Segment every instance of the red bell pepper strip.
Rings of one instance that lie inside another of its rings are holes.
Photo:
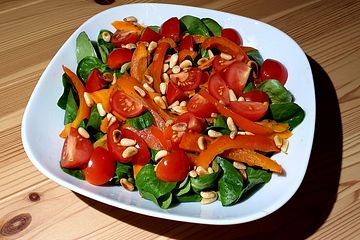
[[[154,87],[155,91],[159,93],[160,92],[160,88],[161,78],[163,70],[163,66],[167,50],[170,48],[170,44],[164,41],[162,42],[160,42],[155,50],[152,63],[151,72],[154,82]]]
[[[243,148],[253,150],[258,150],[264,152],[280,152],[279,148],[275,145],[274,141],[268,137],[255,135],[237,135],[233,140],[228,136],[223,136],[216,139],[210,144],[208,144],[206,150],[200,152],[196,164],[198,166],[203,166],[206,170],[210,163],[214,160],[216,156],[221,154],[225,151],[231,149],[239,148]]]
[[[71,71],[71,70],[64,66],[62,66],[63,70],[67,75],[70,79],[72,84],[77,92],[79,97],[79,106],[76,117],[73,122],[66,124],[64,130],[60,133],[60,137],[65,138],[66,138],[68,134],[70,131],[71,127],[77,128],[80,124],[85,118],[89,118],[90,114],[90,109],[86,104],[84,97],[85,88],[81,81],[77,76],[76,74]]]
[[[198,144],[198,140],[200,137],[204,137],[206,142],[205,147],[207,144],[211,144],[212,141],[214,141],[214,139],[209,137],[209,136],[194,132],[185,132],[182,137],[179,146],[179,148],[183,150],[192,152],[196,152],[198,153],[202,151],[199,147]]]
[[[256,123],[246,118],[245,118],[229,109],[222,104],[220,103],[205,90],[203,89],[198,93],[202,96],[207,99],[210,103],[214,104],[218,111],[223,115],[227,117],[231,117],[236,125],[241,129],[247,131],[248,131],[254,134],[265,135],[269,135],[273,133],[272,129],[262,125]]]

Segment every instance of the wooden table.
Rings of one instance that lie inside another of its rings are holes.
[[[196,6],[225,11],[261,20],[281,29],[297,41],[307,54],[313,73],[316,91],[317,111],[315,138],[309,165],[305,178],[300,188],[291,200],[279,210],[264,218],[245,224],[229,226],[211,226],[178,222],[159,219],[133,213],[106,205],[79,195],[49,180],[33,166],[24,152],[20,136],[21,122],[24,109],[36,83],[50,60],[64,42],[79,25],[98,12],[114,6],[132,2],[133,1],[116,1],[110,5],[100,5],[91,0],[74,1],[25,0],[21,1],[0,1],[0,97],[1,101],[0,118],[0,239],[165,239],[169,238],[182,239],[212,238],[249,239],[305,239],[360,239],[360,70],[360,0],[305,0],[301,1],[275,0],[178,1],[174,0],[167,2]]]

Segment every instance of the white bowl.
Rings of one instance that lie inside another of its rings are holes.
[[[315,100],[313,80],[310,65],[302,49],[287,35],[274,27],[255,20],[223,12],[179,5],[150,4],[131,4],[112,8],[95,15],[78,28],[64,44],[46,68],[37,84],[26,108],[23,119],[22,128],[22,139],[25,150],[32,163],[46,176],[61,185],[73,191],[101,202],[134,212],[156,217],[187,222],[221,225],[243,223],[264,217],[284,205],[295,193],[303,179],[308,163],[313,139],[315,120]],[[201,18],[209,17],[219,22],[221,26],[235,28],[241,33],[245,46],[251,46],[259,50],[264,59],[269,58],[277,59],[285,65],[289,74],[286,86],[293,94],[297,103],[307,112],[303,123],[294,130],[290,142],[288,154],[278,154],[273,157],[282,165],[286,172],[286,176],[280,176],[273,174],[271,181],[245,201],[229,207],[222,207],[219,201],[209,205],[202,205],[198,203],[183,203],[178,206],[168,209],[161,209],[152,202],[141,198],[138,192],[129,192],[118,186],[109,187],[93,186],[84,181],[79,180],[65,173],[60,169],[59,162],[63,141],[58,135],[63,127],[63,112],[56,104],[63,91],[61,77],[63,72],[61,66],[64,65],[76,71],[75,39],[81,31],[86,31],[90,38],[96,40],[99,30],[104,29],[114,30],[110,23],[116,20],[120,20],[127,16],[136,16],[140,22],[149,25],[159,25],[172,16],[174,12],[179,17],[186,15],[193,15]]]

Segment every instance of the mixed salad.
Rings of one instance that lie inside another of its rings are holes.
[[[187,15],[180,18],[172,17],[159,26],[146,26],[139,23],[135,17],[130,17],[111,23],[115,30],[99,29],[98,39],[90,40],[85,32],[80,33],[76,40],[77,69],[71,70],[64,65],[62,79],[64,91],[58,102],[58,106],[65,110],[63,131],[59,134],[64,140],[60,165],[64,172],[95,185],[118,185],[129,191],[137,190],[143,198],[151,200],[162,208],[172,207],[179,203],[197,201],[205,205],[220,199],[222,206],[232,205],[249,196],[271,179],[272,173],[282,174],[284,169],[271,156],[281,151],[287,152],[292,131],[304,118],[305,114],[302,108],[294,102],[293,96],[285,87],[288,75],[286,67],[274,58],[264,60],[257,49],[243,45],[242,37],[237,30],[220,26],[215,20]]]

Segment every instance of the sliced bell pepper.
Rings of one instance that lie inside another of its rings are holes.
[[[192,36],[195,44],[202,44],[207,38],[207,37],[200,35],[195,35],[197,34],[193,35]]]
[[[163,66],[167,50],[171,47],[169,43],[165,42],[160,42],[155,50],[152,63],[151,72],[154,82],[154,87],[155,91],[159,93],[160,92],[160,88],[161,78],[163,70]]]
[[[132,22],[118,21],[113,21],[112,24],[114,28],[120,31],[123,30],[131,31],[136,32],[140,34],[142,30],[142,28],[138,26],[131,23]]]
[[[101,89],[99,90],[88,94],[93,101],[97,104],[97,103],[101,103],[103,107],[106,112],[110,112],[111,111],[110,100],[111,94],[114,89],[114,87],[113,86],[108,89]]]
[[[130,65],[130,75],[137,80],[142,83],[144,82],[144,73],[146,72],[148,64],[148,53],[144,42],[140,42],[134,52],[132,56],[132,57]]]
[[[192,62],[193,61],[194,61],[197,55],[197,52],[189,50],[190,49],[182,49],[178,54],[179,58],[178,60],[180,63],[184,61],[185,60],[190,58]]]
[[[205,61],[205,62],[198,66],[199,69],[204,70],[209,68],[212,67],[212,63],[214,59],[215,58],[212,58]]]
[[[158,42],[159,45],[160,43],[165,42],[169,44],[170,46],[170,48],[176,48],[177,46],[176,42],[171,38],[161,38]]]
[[[269,138],[264,136],[252,135],[238,135],[233,139],[226,135],[227,136],[222,136],[216,139],[210,144],[208,144],[206,150],[200,152],[196,164],[198,166],[203,166],[206,170],[210,163],[214,160],[216,156],[221,154],[225,151],[230,149],[239,148],[243,148],[253,150],[258,150],[264,152],[279,152],[280,150],[275,144],[273,140]]]
[[[206,142],[206,145],[209,144],[214,141],[214,139],[209,137],[209,136],[195,132],[185,132],[181,139],[179,146],[179,148],[187,151],[194,152],[198,152],[198,153],[202,151],[199,147],[198,144],[198,140],[200,137],[204,137]]]
[[[205,49],[212,48],[216,48],[222,52],[225,53],[229,54],[233,56],[237,59],[245,62],[245,63],[250,60],[249,58],[246,54],[241,47],[232,41],[224,37],[212,36],[214,37],[209,37],[203,42],[201,46]]]
[[[73,122],[66,124],[64,130],[60,133],[60,137],[65,138],[66,138],[68,134],[70,131],[71,127],[77,128],[84,119],[89,118],[91,109],[87,106],[84,97],[85,88],[81,81],[77,76],[76,74],[66,67],[62,66],[63,70],[67,75],[70,79],[72,84],[77,92],[79,97],[79,106],[76,117]]]
[[[247,131],[248,131],[254,134],[265,135],[269,135],[273,133],[272,129],[265,126],[261,125],[246,118],[245,118],[229,109],[222,104],[220,103],[205,90],[203,89],[201,90],[200,90],[199,94],[205,98],[217,108],[218,112],[227,117],[231,117],[236,125],[241,129]]]
[[[250,166],[257,166],[263,168],[263,169],[272,171],[278,173],[282,173],[283,170],[281,166],[275,161],[263,155],[252,150],[246,149],[242,149],[238,148],[240,149],[233,149],[225,151],[221,156],[228,159],[239,162],[245,163]]]

